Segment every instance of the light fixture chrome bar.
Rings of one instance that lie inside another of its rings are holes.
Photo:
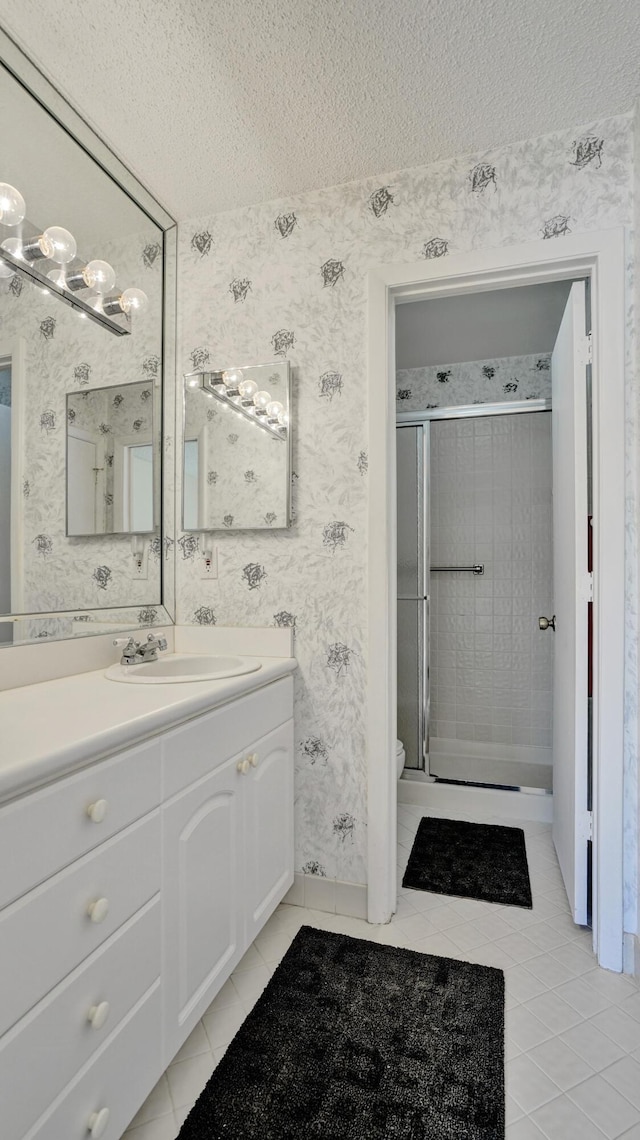
[[[15,258],[9,253],[0,247],[0,259],[18,274],[29,279],[37,286],[58,297],[71,307],[108,329],[117,336],[130,335],[129,318],[122,312],[122,316],[129,327],[123,327],[99,311],[95,309],[76,294],[72,294],[48,278],[36,268],[37,263],[28,263],[20,259]]]
[[[430,568],[431,572],[471,572],[475,575],[482,575],[484,572],[484,564],[475,564],[471,566],[431,566]]]
[[[237,403],[227,395],[227,390],[220,392],[219,387],[222,383],[222,372],[209,371],[211,372],[192,373],[185,375],[185,384],[189,387],[189,382],[195,378],[199,380],[200,387],[224,405],[234,410],[251,422],[281,441],[286,440],[288,433],[287,428],[283,426],[276,428],[269,423],[264,415],[253,414],[241,403]],[[232,389],[233,394],[238,390]]]

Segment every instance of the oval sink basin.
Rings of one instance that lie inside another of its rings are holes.
[[[156,661],[131,665],[113,664],[105,673],[105,678],[119,682],[143,684],[154,684],[205,681],[229,678],[257,671],[262,665],[253,658],[234,656],[221,656],[198,654],[170,654],[159,656]]]

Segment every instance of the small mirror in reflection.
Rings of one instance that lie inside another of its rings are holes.
[[[113,387],[74,392],[67,395],[67,536],[128,533],[140,534],[153,532],[157,497],[155,488],[153,387],[143,382]]]

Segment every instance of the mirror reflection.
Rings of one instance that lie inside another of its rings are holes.
[[[154,411],[153,386],[143,383],[73,392],[67,395],[67,465],[66,480],[68,536],[84,536],[100,534],[142,534],[154,531],[154,501],[158,501],[158,492],[154,490],[158,463],[154,461]]]
[[[18,189],[27,206],[24,219],[10,201],[0,221],[0,246],[9,241],[9,260],[0,258],[0,645],[44,635],[41,628],[2,617],[119,609],[123,607],[152,608],[161,604],[160,493],[164,232],[148,215],[6,68],[0,66],[0,126],[3,142],[0,182]],[[148,299],[145,309],[114,312],[106,323],[98,323],[76,303],[109,311],[109,290],[139,289]],[[66,618],[48,619],[47,636],[68,636]],[[73,238],[71,245],[49,248],[61,230]],[[21,251],[27,268],[36,266],[40,281],[19,266]],[[131,533],[141,536],[137,551],[133,558]]]
[[[280,529],[290,526],[290,379],[288,362],[279,361],[269,364],[238,367],[219,372],[192,373],[185,377],[184,455],[183,474],[183,530],[213,530]]]

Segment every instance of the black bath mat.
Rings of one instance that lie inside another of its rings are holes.
[[[420,822],[403,880],[403,887],[521,907],[533,908],[523,829],[490,824],[480,824],[455,820],[425,817]]]
[[[180,1140],[504,1140],[504,1083],[503,1072],[504,976],[499,969],[433,956],[303,927],[224,1055],[180,1131]]]

